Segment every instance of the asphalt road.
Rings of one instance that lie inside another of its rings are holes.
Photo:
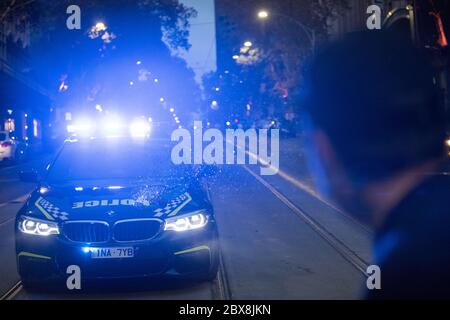
[[[283,142],[280,158],[281,172],[276,176],[260,176],[258,166],[223,166],[218,174],[209,181],[210,192],[219,227],[222,262],[218,278],[210,283],[173,283],[169,284],[141,283],[126,290],[109,290],[77,294],[29,292],[19,286],[9,294],[8,298],[21,299],[183,299],[358,299],[365,283],[365,269],[370,259],[370,248],[371,230],[345,214],[315,193],[303,161],[301,146],[296,139]],[[18,172],[25,167],[44,168],[49,158],[41,158],[23,165],[11,167],[0,167],[0,273],[0,297],[20,281],[16,269],[14,242],[14,227],[13,218],[34,185],[18,181]]]

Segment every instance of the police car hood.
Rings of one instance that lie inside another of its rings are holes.
[[[100,183],[93,181],[89,183],[77,183],[54,185],[48,186],[48,192],[37,191],[30,199],[30,205],[34,206],[36,214],[44,216],[48,219],[60,221],[81,220],[104,220],[109,221],[138,218],[151,218],[155,217],[163,219],[169,216],[173,216],[202,209],[206,207],[201,199],[196,199],[191,184],[168,185],[159,183],[114,181],[116,183]]]

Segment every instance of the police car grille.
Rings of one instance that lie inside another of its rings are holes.
[[[115,240],[121,242],[130,241],[134,241],[147,240],[152,238],[156,236],[160,231],[162,222],[156,219],[149,219],[145,220],[144,219],[140,220],[128,220],[120,221],[114,225],[113,234]]]
[[[98,222],[79,222],[71,223],[69,222],[64,224],[63,229],[65,236],[69,239],[73,241],[80,242],[93,242],[91,243],[99,242],[103,242],[108,241],[109,237],[109,228],[107,224]]]

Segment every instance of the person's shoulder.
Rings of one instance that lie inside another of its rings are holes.
[[[390,214],[383,228],[377,232],[374,249],[375,263],[380,266],[384,287],[382,292],[371,293],[371,298],[400,298],[439,297],[450,297],[450,252],[449,248],[450,240],[450,176],[430,176],[419,186],[412,191]]]
[[[437,258],[448,260],[450,265],[450,250],[446,250],[450,243],[450,176],[444,175],[434,175],[427,178],[418,186],[411,191],[400,203],[400,204],[389,213],[383,227],[378,230],[375,239],[375,254],[381,254],[379,258],[388,257],[390,252],[397,254],[397,257],[405,260],[412,260],[431,261]]]
[[[406,227],[420,231],[426,230],[430,228],[450,228],[450,175],[444,174],[437,174],[426,178],[420,185],[411,191],[389,215],[388,223],[391,222]]]

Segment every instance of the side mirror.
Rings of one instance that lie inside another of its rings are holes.
[[[22,182],[25,182],[38,183],[40,179],[38,174],[37,171],[33,170],[29,171],[22,171],[19,173],[19,177]]]

